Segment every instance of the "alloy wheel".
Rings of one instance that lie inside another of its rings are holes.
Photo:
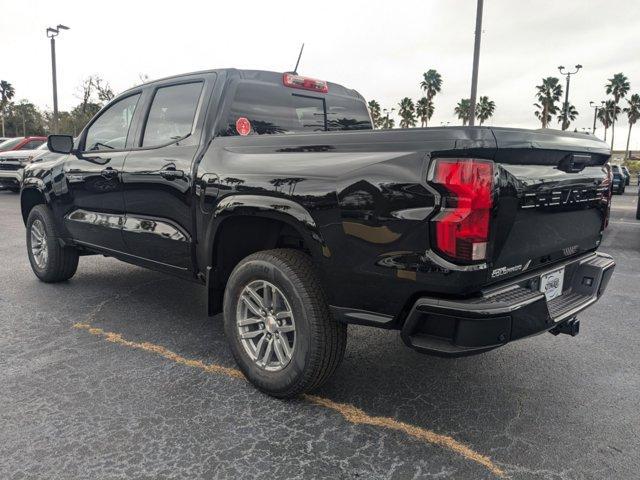
[[[296,333],[294,316],[289,302],[280,289],[268,281],[257,280],[250,283],[243,288],[238,301],[236,312],[236,322],[238,335],[245,351],[254,363],[260,368],[267,371],[279,371],[286,367],[291,360],[295,347]]]

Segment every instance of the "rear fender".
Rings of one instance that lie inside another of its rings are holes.
[[[213,245],[220,228],[227,219],[240,215],[267,218],[283,222],[294,228],[301,236],[314,259],[329,258],[330,253],[314,219],[309,212],[301,205],[289,199],[268,196],[254,195],[230,195],[222,199],[217,205],[206,235],[207,245]],[[207,260],[207,265],[212,265],[211,256]]]
[[[220,310],[220,303],[224,287],[224,274],[216,268],[215,253],[214,249],[225,222],[238,217],[273,220],[289,226],[297,232],[314,261],[317,265],[331,257],[331,253],[323,238],[313,217],[303,206],[289,199],[269,196],[253,195],[231,195],[222,199],[217,205],[212,219],[207,228],[204,244],[208,246],[204,266],[209,295],[209,313],[213,314]],[[270,238],[264,237],[265,248],[273,248],[277,238]]]

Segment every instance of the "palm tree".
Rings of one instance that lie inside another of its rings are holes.
[[[395,125],[395,120],[387,115],[383,117],[382,118],[382,123],[381,128],[386,129],[393,129]]]
[[[609,82],[606,86],[606,93],[613,95],[616,108],[620,100],[630,91],[630,85],[627,77],[622,73],[613,74],[613,78],[609,79]],[[616,118],[612,116],[611,129],[612,127],[611,144],[611,149],[613,149],[615,130],[615,122]]]
[[[2,129],[2,136],[5,137],[5,110],[8,104],[13,97],[15,93],[15,88],[8,82],[3,79],[0,83],[0,114]]]
[[[381,108],[378,102],[374,100],[372,100],[367,103],[372,120],[374,128],[380,128],[382,124],[381,113]]]
[[[416,124],[415,111],[415,107],[413,101],[408,97],[404,97],[399,104],[399,114],[401,118],[400,125],[401,128],[405,128],[414,127]]]
[[[552,119],[552,115],[556,114],[558,110],[556,103],[562,96],[563,90],[558,78],[554,77],[548,77],[543,79],[541,85],[536,86],[537,91],[536,96],[538,103],[533,104],[539,109],[535,113],[536,117],[542,122],[542,128],[546,128]]]
[[[479,125],[482,126],[482,124],[494,114],[495,110],[495,102],[490,100],[487,96],[480,96],[476,108],[476,117],[479,121]]]
[[[601,110],[598,115],[605,128],[605,142],[606,140],[606,132],[608,127],[612,127],[616,120],[618,115],[621,111],[620,107],[616,104],[614,100],[607,100],[604,107]]]
[[[398,110],[398,115],[400,115],[400,128],[407,128],[416,126],[416,108],[412,100],[408,97],[404,97],[398,105],[400,106],[400,110]]]
[[[458,103],[454,109],[454,113],[456,114],[458,119],[462,120],[462,126],[466,126],[469,121],[470,117],[470,106],[471,104],[470,99],[461,99]]]
[[[557,120],[561,125],[562,130],[567,130],[571,122],[575,121],[579,114],[574,105],[569,103],[566,108],[567,114],[567,118],[565,123],[564,110],[560,111],[557,116]]]
[[[428,120],[430,120],[434,112],[434,107],[433,102],[429,101],[426,97],[421,97],[418,101],[416,105],[416,113],[421,122],[421,126],[424,127],[427,125]]]
[[[433,103],[433,99],[437,93],[441,91],[442,83],[443,83],[441,75],[434,69],[429,69],[427,72],[423,73],[423,79],[420,84],[421,89],[425,92],[427,100],[431,105],[432,111],[434,108]],[[429,115],[427,120],[430,119],[433,112],[431,112],[431,115]],[[425,121],[424,126],[427,126],[427,121]]]
[[[610,100],[608,100],[603,107],[598,110],[597,117],[602,124],[604,128],[604,142],[607,138],[607,131],[611,124],[611,119],[609,113],[609,109],[606,103],[614,102]]]
[[[624,159],[627,160],[629,157],[629,147],[631,132],[633,126],[637,121],[640,117],[640,94],[634,94],[627,100],[628,106],[622,110],[627,114],[629,126],[628,136],[626,144],[625,155]]]

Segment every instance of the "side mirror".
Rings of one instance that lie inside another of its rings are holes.
[[[73,149],[74,141],[73,137],[69,135],[48,135],[47,146],[50,151],[56,153],[67,154],[72,153]]]

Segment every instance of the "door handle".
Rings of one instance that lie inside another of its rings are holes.
[[[180,170],[176,170],[175,166],[170,166],[160,170],[159,174],[164,178],[168,180],[180,179],[185,177],[184,171]]]
[[[112,168],[113,167],[108,167],[101,171],[101,175],[105,178],[108,179],[112,179],[118,176],[118,171]]]

